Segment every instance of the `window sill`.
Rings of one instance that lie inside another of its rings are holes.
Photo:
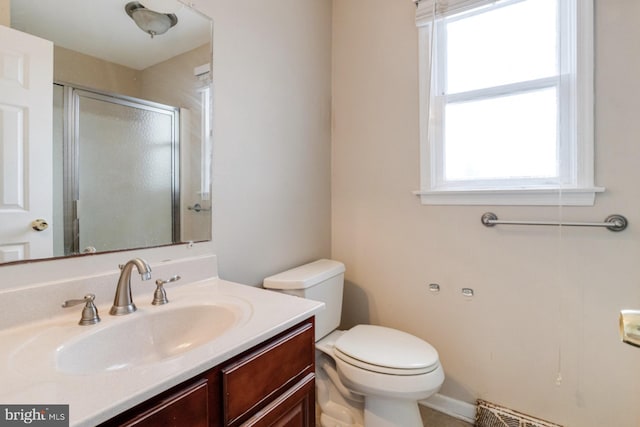
[[[501,205],[524,206],[593,206],[595,201],[595,195],[606,190],[601,187],[592,187],[590,188],[555,189],[493,189],[416,191],[412,193],[420,197],[422,205]]]

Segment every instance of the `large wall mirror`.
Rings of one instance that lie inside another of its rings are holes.
[[[52,218],[42,218],[46,224],[21,224],[41,240],[47,235],[44,250],[34,250],[28,243],[23,245],[6,241],[13,231],[0,228],[0,263],[158,246],[211,239],[211,96],[212,20],[193,8],[175,0],[141,0],[137,2],[121,0],[86,1],[74,0],[13,0],[10,4],[10,27],[54,42],[53,102],[53,172],[46,190],[52,192]]]

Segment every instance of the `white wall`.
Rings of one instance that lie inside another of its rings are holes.
[[[214,18],[214,129],[213,236],[221,277],[249,284],[260,284],[264,277],[295,265],[330,255],[330,146],[331,48],[331,0],[272,0],[267,2],[258,0],[208,0],[195,5]]]
[[[441,393],[470,403],[479,397],[571,427],[637,427],[640,423],[640,350],[619,342],[617,312],[624,308],[640,308],[640,172],[637,167],[640,151],[637,136],[640,132],[640,26],[640,3],[635,0],[596,0],[596,181],[608,191],[597,198],[596,206],[583,208],[477,207],[422,206],[411,191],[419,188],[417,41],[412,0],[334,0],[333,13],[332,257],[347,263],[347,279],[344,326],[367,321],[407,330],[431,342],[439,350],[447,378]],[[601,229],[501,227],[489,229],[480,224],[480,215],[491,209],[504,219],[557,219],[599,221],[616,212],[628,217],[631,227],[620,234]],[[461,296],[461,287],[473,288],[477,296],[470,299]],[[438,295],[428,292],[428,283],[439,283],[443,289]]]

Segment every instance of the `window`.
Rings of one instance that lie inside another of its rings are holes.
[[[604,191],[593,184],[593,5],[587,0],[420,0],[416,14],[420,37],[421,168],[421,190],[415,193],[427,204],[593,205],[596,192]]]

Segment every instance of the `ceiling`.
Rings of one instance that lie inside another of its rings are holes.
[[[212,41],[211,40],[212,21],[184,4],[175,14],[178,18],[178,23],[166,33],[152,38],[138,27],[125,11],[125,5],[131,0],[14,0],[11,4],[11,27],[53,41],[56,45],[135,69],[141,70]]]

